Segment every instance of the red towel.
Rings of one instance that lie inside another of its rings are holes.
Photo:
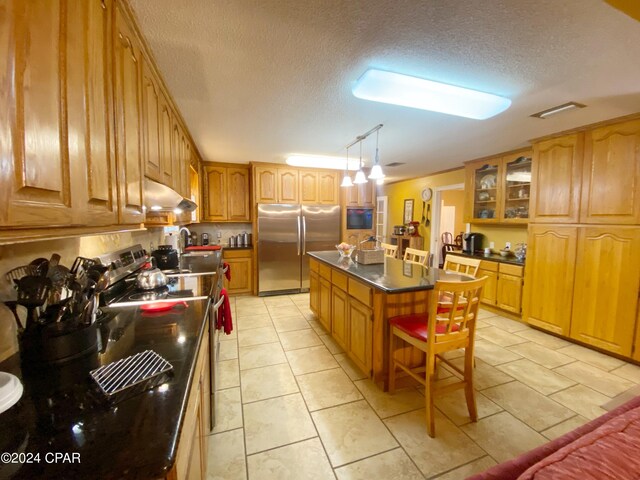
[[[223,269],[226,269],[225,274],[226,279],[229,281],[231,281],[231,271],[229,263],[225,262],[223,262]]]
[[[228,335],[232,332],[233,328],[232,316],[230,304],[228,295],[226,289],[223,288],[220,292],[220,296],[224,298],[224,300],[218,310],[216,318],[216,329],[224,328],[224,332]]]

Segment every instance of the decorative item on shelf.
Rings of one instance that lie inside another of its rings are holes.
[[[490,195],[488,192],[484,191],[480,191],[478,194],[478,200],[481,201],[489,201],[490,197]]]
[[[517,244],[514,252],[517,260],[520,261],[524,261],[526,257],[527,245],[526,243],[519,243]]]
[[[492,189],[496,187],[496,174],[487,174],[481,178],[480,183],[482,189]]]
[[[408,235],[413,236],[420,236],[419,232],[419,228],[420,222],[415,221],[411,221],[407,226],[407,227],[406,231]]]
[[[403,223],[405,224],[409,224],[413,219],[413,210],[414,200],[412,199],[405,199],[404,202],[403,219]]]

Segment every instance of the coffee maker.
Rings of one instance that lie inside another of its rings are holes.
[[[464,234],[463,239],[464,240],[463,247],[463,252],[468,254],[472,254],[479,250],[483,250],[482,249],[483,234],[470,232]]]

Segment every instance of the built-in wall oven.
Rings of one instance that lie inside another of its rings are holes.
[[[346,215],[346,229],[369,230],[373,228],[373,208],[347,208]]]

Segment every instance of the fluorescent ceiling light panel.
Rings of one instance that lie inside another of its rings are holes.
[[[480,120],[492,117],[506,110],[511,104],[511,100],[506,98],[491,94],[396,73],[372,69],[368,69],[358,80],[352,91],[355,96],[362,99],[426,110]]]
[[[347,163],[347,158],[345,157],[326,156],[318,155],[292,154],[285,160],[288,165],[299,167],[322,168],[338,170],[344,170]],[[350,158],[348,164],[348,170],[355,171],[359,170],[360,161],[356,158]]]
[[[566,111],[581,108],[583,108],[587,105],[577,103],[572,101],[564,104],[553,107],[531,115],[531,117],[536,117],[542,119],[544,119],[550,116]]]

